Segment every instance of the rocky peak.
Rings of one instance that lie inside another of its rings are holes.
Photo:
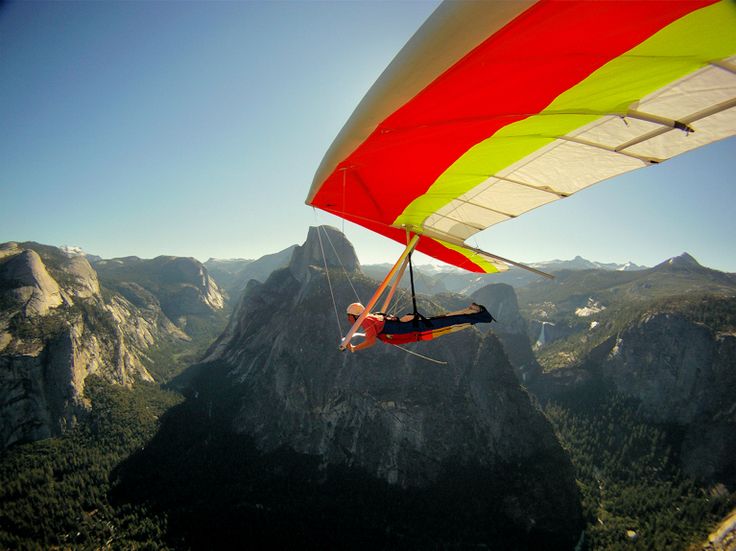
[[[571,267],[575,267],[578,269],[592,269],[597,268],[596,264],[586,259],[579,255],[576,255],[570,262]]]
[[[303,281],[308,277],[309,266],[314,266],[324,270],[325,260],[329,268],[344,269],[351,274],[361,272],[360,264],[352,244],[345,238],[344,234],[333,227],[324,225],[317,227],[310,227],[307,238],[304,244],[295,248],[289,264],[289,269],[297,280]]]
[[[78,298],[88,298],[100,295],[100,286],[97,274],[88,261],[84,256],[72,256],[64,267],[64,270],[71,278],[69,291]]]
[[[157,257],[153,262],[159,261],[161,268],[161,276],[164,281],[176,281],[195,288],[199,294],[199,299],[203,304],[214,310],[221,310],[224,306],[224,300],[215,282],[209,274],[205,266],[194,258],[174,257]]]
[[[526,334],[527,329],[526,324],[520,313],[516,294],[512,286],[500,283],[488,285],[474,292],[470,297],[476,302],[485,306],[493,315],[497,322],[496,328],[508,333],[521,333]]]
[[[669,259],[658,265],[657,268],[678,269],[698,269],[702,267],[695,258],[686,252],[685,252],[680,255]]]
[[[0,265],[0,280],[5,288],[9,288],[14,299],[22,304],[22,309],[25,316],[46,315],[50,309],[60,306],[63,302],[60,288],[57,282],[52,278],[39,254],[32,250],[26,249],[12,256]]]
[[[7,242],[0,244],[0,259],[8,256],[12,256],[18,254],[20,250],[17,242]]]
[[[496,503],[515,503],[503,512],[515,528],[564,532],[579,521],[579,509],[572,468],[543,415],[533,407],[528,396],[521,388],[496,335],[471,329],[412,347],[416,351],[447,362],[442,367],[383,343],[355,354],[338,351],[339,336],[332,305],[333,294],[338,304],[349,304],[354,294],[345,278],[333,278],[331,287],[319,267],[322,261],[316,228],[311,228],[306,244],[295,251],[290,268],[274,272],[265,283],[251,282],[224,335],[211,350],[208,360],[221,381],[204,365],[206,384],[221,385],[237,393],[230,414],[234,431],[250,436],[263,452],[285,449],[317,457],[323,465],[360,469],[378,480],[404,487],[425,487],[440,483],[454,467],[476,469],[494,479],[514,471],[524,489],[501,491],[515,494],[484,496]],[[330,235],[346,269],[358,270],[352,246],[333,228]],[[376,283],[361,275],[351,278],[358,296],[370,296]],[[340,265],[334,255],[328,262]]]
[[[528,334],[528,324],[521,315],[518,304],[517,295],[512,286],[502,283],[488,285],[478,290],[471,295],[473,301],[486,307],[492,314],[497,321],[492,326],[493,331],[502,343],[510,361],[520,381],[527,385],[532,382],[541,374],[541,369],[535,357],[530,344]]]

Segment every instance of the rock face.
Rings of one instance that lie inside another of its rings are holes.
[[[73,425],[86,410],[84,389],[87,376],[97,375],[111,382],[127,386],[138,380],[153,380],[144,363],[146,353],[152,345],[169,340],[188,339],[187,335],[173,325],[163,313],[156,299],[143,289],[129,285],[127,294],[111,293],[103,300],[97,273],[83,256],[68,256],[58,249],[37,244],[21,245],[12,243],[0,246],[0,450],[16,442],[30,441],[57,435]]]
[[[575,333],[575,328],[563,323],[557,323],[546,321],[534,320],[529,323],[529,334],[533,335],[535,347],[541,347],[550,343],[570,336]]]
[[[703,480],[736,484],[736,401],[732,390],[736,381],[736,325],[736,279],[733,275],[703,267],[690,254],[684,253],[649,269],[630,272],[616,272],[597,270],[559,272],[554,281],[546,281],[519,291],[520,300],[527,312],[545,322],[531,322],[532,332],[538,341],[558,341],[545,357],[549,371],[541,376],[532,389],[540,399],[560,398],[582,404],[592,397],[618,393],[635,400],[643,421],[666,425],[677,430],[670,431],[681,465],[690,476]]]
[[[71,256],[65,270],[69,277],[67,286],[70,292],[76,297],[84,299],[100,295],[100,284],[96,273],[85,257],[79,256]]]
[[[265,255],[255,260],[224,260],[210,259],[204,264],[217,283],[219,288],[224,291],[228,298],[233,302],[239,299],[247,284],[252,278],[263,283],[274,270],[287,267],[296,245],[292,245],[276,253]]]
[[[494,284],[481,288],[470,296],[476,303],[483,304],[491,312],[496,320],[492,327],[494,332],[502,343],[512,365],[521,382],[525,384],[533,383],[541,372],[541,368],[536,360],[529,341],[527,323],[520,314],[517,297],[512,286],[505,284]]]
[[[380,479],[405,487],[421,487],[433,484],[452,468],[471,465],[483,472],[500,475],[518,468],[523,487],[492,498],[507,505],[504,515],[512,530],[573,534],[580,520],[580,508],[571,465],[543,415],[531,405],[529,397],[521,388],[497,338],[472,329],[412,348],[418,352],[448,362],[441,366],[382,344],[356,354],[338,351],[340,332],[347,331],[347,321],[338,329],[315,227],[311,229],[306,243],[295,251],[289,268],[275,272],[265,283],[251,282],[225,333],[211,350],[208,361],[228,364],[230,383],[237,386],[241,397],[232,424],[237,431],[251,435],[264,452],[284,447],[320,457],[323,464],[359,468]],[[356,300],[342,273],[343,266],[352,271],[351,280],[359,296],[368,298],[377,284],[360,275],[352,246],[335,229],[328,229],[340,258],[328,257],[331,283],[340,316],[345,305]]]
[[[32,250],[24,250],[18,254],[10,257],[0,266],[0,282],[6,288],[12,288],[12,294],[21,307],[25,316],[42,316],[48,313],[50,309],[56,308],[63,303],[59,286],[48,273],[38,253]]]
[[[600,375],[610,381],[618,392],[639,399],[648,418],[660,423],[675,423],[686,428],[681,457],[686,472],[698,478],[709,479],[720,477],[736,480],[736,401],[733,390],[736,386],[736,335],[729,333],[715,333],[705,325],[696,323],[677,313],[657,313],[645,315],[602,346],[596,353],[608,352],[600,364]]]
[[[216,284],[202,264],[192,258],[164,257],[158,257],[152,261],[151,271],[159,276],[161,281],[175,283],[174,287],[170,292],[166,292],[161,300],[163,309],[172,319],[182,315],[197,314],[205,314],[215,310],[221,310],[224,304],[224,300]]]
[[[167,317],[182,327],[186,325],[187,316],[206,316],[222,310],[224,306],[224,298],[217,285],[203,264],[192,258],[160,256],[151,260],[146,260],[135,257],[129,257],[96,262],[94,267],[102,278],[114,289],[123,292],[122,287],[131,283],[135,283],[155,296]]]
[[[613,383],[618,391],[641,400],[649,416],[658,421],[673,421],[684,424],[691,422],[702,409],[703,380],[711,379],[717,373],[713,373],[716,344],[708,329],[671,314],[655,314],[646,316],[620,333],[601,366],[602,371]],[[726,372],[719,375],[730,375]]]
[[[353,247],[351,243],[345,239],[341,232],[330,226],[310,227],[306,242],[301,246],[295,248],[288,267],[295,278],[302,282],[310,276],[309,272],[311,266],[323,267],[326,261],[328,267],[337,268],[343,268],[349,273],[360,272],[360,265]]]

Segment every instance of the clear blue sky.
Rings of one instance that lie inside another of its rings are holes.
[[[0,242],[32,240],[53,245],[74,245],[106,258],[131,255],[149,258],[162,254],[208,258],[255,258],[304,241],[309,224],[328,223],[343,228],[342,221],[303,205],[305,197],[323,154],[366,91],[406,41],[436,7],[437,1],[435,2],[35,2],[0,4]],[[736,273],[736,183],[736,140],[731,139],[608,182],[495,227],[478,236],[474,244],[499,255],[525,262],[582,256],[592,260],[653,264],[686,251],[707,266]],[[401,247],[348,222],[343,226],[363,263],[394,260]]]

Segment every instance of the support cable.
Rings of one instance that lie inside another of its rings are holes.
[[[362,302],[343,263],[327,231],[323,229],[324,233],[328,240],[338,262],[342,268],[344,274],[358,302]],[[318,226],[319,229],[322,226]]]
[[[412,303],[413,309],[413,313],[416,319],[418,312],[416,300],[414,280],[412,258],[412,254],[409,254],[409,269],[410,273],[411,293]]]
[[[442,365],[448,365],[448,362],[440,360],[435,359],[421,354],[403,347],[395,344],[391,346],[393,346],[409,354],[420,358],[430,362]]]
[[[338,328],[338,339],[339,341],[342,337],[343,332],[341,324],[335,297],[332,286],[328,267],[323,245],[319,225],[317,228],[318,238],[322,255],[329,288],[332,300]]]

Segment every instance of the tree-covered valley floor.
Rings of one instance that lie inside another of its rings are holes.
[[[88,383],[86,393],[92,404],[91,414],[63,437],[15,446],[0,455],[0,549],[69,548],[203,548],[240,537],[240,541],[277,544],[312,541],[316,547],[393,546],[425,548],[437,540],[462,544],[495,541],[504,536],[494,524],[492,508],[447,515],[443,508],[462,499],[463,487],[449,488],[430,504],[421,491],[407,492],[368,479],[365,475],[338,470],[320,474],[315,460],[284,451],[266,456],[257,453],[247,438],[229,433],[225,419],[229,396],[220,396],[213,406],[152,384],[139,384],[131,391],[95,380]],[[622,398],[591,393],[545,404],[543,408],[574,464],[587,521],[582,549],[699,549],[712,528],[736,506],[735,495],[722,487],[702,485],[684,476],[677,466],[677,429],[646,424],[637,414],[637,405]],[[480,483],[491,493],[495,484],[514,484],[513,472],[508,480],[468,481],[469,485]],[[214,397],[223,389],[208,389]],[[517,542],[520,549],[530,542]]]

